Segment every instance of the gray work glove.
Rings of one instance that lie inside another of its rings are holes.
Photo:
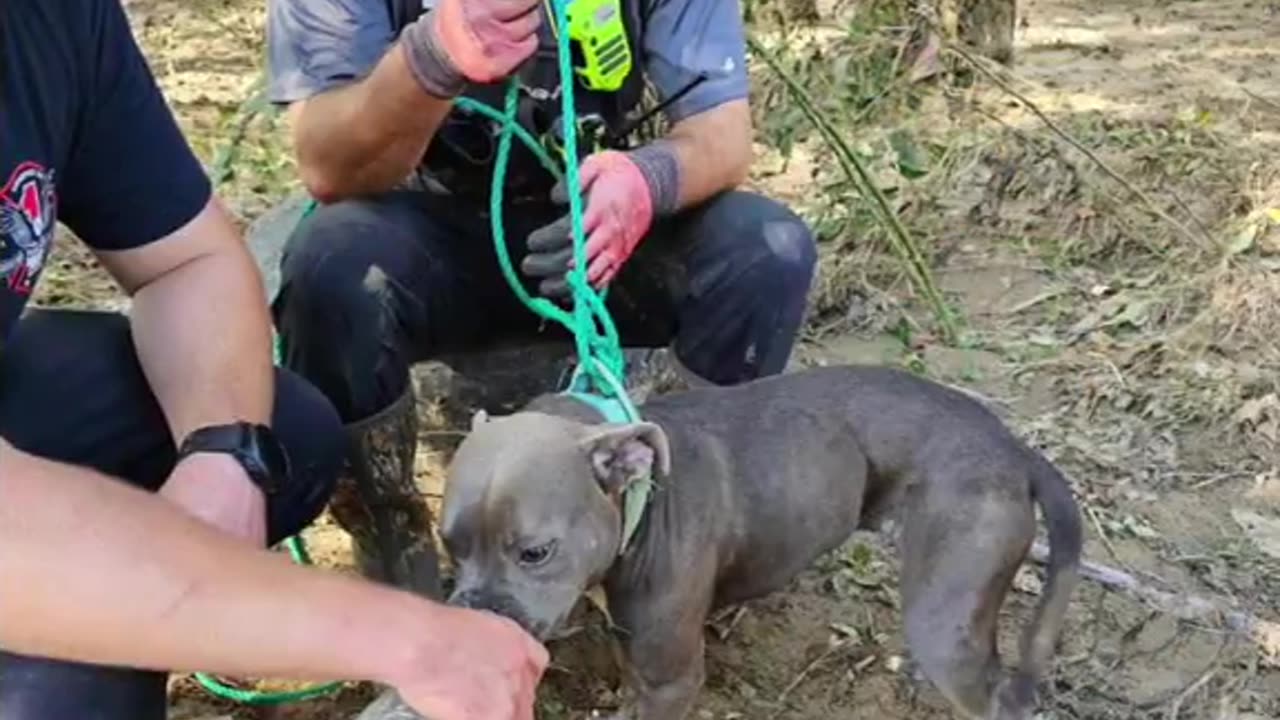
[[[573,252],[571,218],[567,212],[557,220],[532,232],[526,242],[528,253],[520,266],[525,275],[539,280],[539,295],[554,299],[562,299],[570,296],[567,275]],[[551,198],[554,205],[567,207],[569,201],[565,183],[563,179],[552,189]]]
[[[672,145],[660,141],[628,152],[608,150],[592,154],[581,164],[580,181],[587,196],[584,200],[584,224],[588,236],[585,251],[587,281],[597,289],[605,287],[614,279],[648,233],[655,220],[674,212],[679,192],[679,169]],[[540,294],[560,299],[570,293],[566,277],[573,253],[570,215],[566,214],[554,222],[531,233],[527,239],[528,254],[521,266],[526,275],[540,279]],[[552,201],[558,205],[568,205],[568,196],[562,180],[552,191]]]

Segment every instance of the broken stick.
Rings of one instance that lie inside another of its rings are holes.
[[[1259,646],[1269,663],[1280,663],[1280,623],[1262,619],[1248,612],[1230,607],[1226,601],[1168,592],[1151,587],[1128,573],[1090,560],[1081,560],[1080,576],[1103,586],[1108,591],[1124,593],[1161,611],[1183,620],[1217,621],[1235,633],[1248,637]],[[1035,542],[1028,557],[1038,564],[1046,564],[1049,556],[1049,547],[1041,542]]]

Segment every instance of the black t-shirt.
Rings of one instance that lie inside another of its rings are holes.
[[[0,345],[9,336],[44,267],[58,220],[95,250],[122,250],[141,246],[174,232],[195,217],[208,201],[211,189],[205,172],[183,138],[135,42],[119,0],[0,0]]]

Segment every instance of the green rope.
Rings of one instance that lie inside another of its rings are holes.
[[[616,403],[621,416],[634,422],[640,418],[620,379],[625,377],[625,361],[619,336],[603,297],[587,282],[582,198],[580,190],[576,109],[574,105],[574,77],[571,61],[567,7],[570,0],[554,0],[556,13],[565,161],[563,171],[546,151],[517,121],[518,79],[509,79],[502,112],[470,98],[458,97],[455,105],[487,117],[502,126],[491,185],[490,208],[492,237],[502,273],[519,300],[535,314],[564,326],[573,336],[579,360],[574,383],[577,393]],[[521,282],[511,261],[503,220],[505,184],[513,138],[519,139],[557,181],[563,180],[572,191],[568,193],[570,210],[574,264],[567,279],[573,302],[568,312],[546,298],[532,296]],[[291,691],[277,692],[246,690],[229,686],[204,673],[196,673],[196,679],[210,694],[248,705],[288,704],[328,694],[342,687],[342,682],[331,682]],[[284,543],[297,565],[312,564],[301,536],[293,536]],[[648,492],[627,499],[627,516],[636,515]],[[315,209],[317,202],[311,198],[302,212],[303,219]],[[280,362],[280,340],[275,338],[276,364]]]
[[[335,682],[303,688],[293,691],[280,691],[270,692],[237,688],[226,685],[212,677],[204,674],[196,674],[197,679],[207,691],[221,698],[248,705],[260,706],[288,704],[311,699],[329,694],[340,689],[343,683]]]
[[[620,379],[625,374],[625,360],[617,331],[603,298],[587,281],[582,199],[580,189],[574,72],[571,63],[568,6],[570,0],[554,0],[559,72],[561,80],[561,112],[565,161],[562,175],[546,152],[516,121],[519,80],[509,78],[502,113],[469,98],[458,98],[457,105],[482,114],[502,125],[491,184],[490,215],[494,246],[504,277],[520,301],[536,315],[564,326],[573,336],[578,358],[578,378],[585,380],[589,389],[606,396],[617,396],[607,374]],[[567,279],[573,301],[571,310],[567,312],[547,298],[533,297],[522,284],[512,265],[506,240],[503,218],[505,185],[513,137],[519,138],[549,171],[568,185],[574,263]],[[615,398],[629,407],[625,398]]]
[[[490,202],[491,232],[496,254],[504,277],[519,300],[535,314],[565,327],[572,334],[579,359],[578,369],[598,392],[614,394],[594,360],[598,360],[617,377],[623,377],[625,361],[617,331],[603,298],[587,282],[581,192],[569,192],[574,264],[567,278],[573,302],[572,311],[566,311],[547,298],[531,296],[514,269],[506,239],[504,217],[504,187],[509,164],[513,137],[519,138],[549,171],[558,178],[563,177],[545,150],[516,123],[516,109],[520,83],[514,78],[508,82],[503,113],[497,114],[488,107],[469,98],[459,98],[457,102],[462,107],[479,111],[502,124],[491,183]],[[563,109],[565,163],[563,181],[571,188],[579,188],[576,137],[576,113],[571,105]],[[562,74],[568,64],[568,50],[562,46],[560,54]],[[572,82],[568,82],[562,92],[562,98],[572,102]],[[561,11],[561,45],[567,42],[564,15]]]

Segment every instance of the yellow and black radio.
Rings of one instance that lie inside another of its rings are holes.
[[[589,90],[611,92],[619,90],[632,67],[632,55],[624,17],[623,0],[565,0],[556,4],[564,8],[570,40],[574,43],[574,71]],[[546,0],[549,6],[556,0]]]

